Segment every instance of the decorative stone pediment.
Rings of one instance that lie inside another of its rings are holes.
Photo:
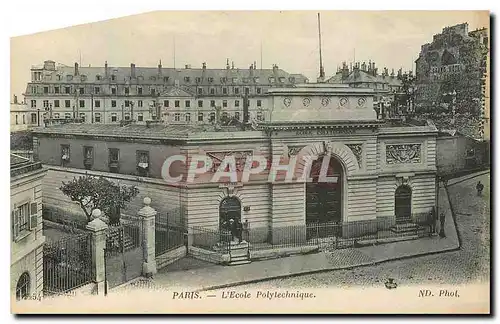
[[[249,150],[247,151],[230,151],[208,152],[206,153],[209,158],[211,158],[213,164],[210,172],[216,172],[222,162],[226,156],[230,156],[234,157],[236,166],[236,171],[243,171],[245,166],[246,160],[249,156],[252,156],[253,152]]]
[[[169,97],[193,97],[193,95],[186,91],[180,88],[176,87],[172,87],[163,93],[162,96]]]

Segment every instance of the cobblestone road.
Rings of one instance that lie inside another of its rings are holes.
[[[490,238],[490,173],[448,186],[448,191],[451,203],[456,213],[458,229],[462,240],[462,248],[458,251],[438,254],[384,263],[374,266],[363,267],[350,270],[342,270],[306,275],[283,279],[278,279],[247,285],[239,286],[240,289],[279,288],[292,288],[307,287],[311,288],[348,287],[354,285],[375,286],[382,285],[387,278],[394,278],[398,285],[407,285],[427,283],[435,285],[446,284],[458,284],[474,282],[489,282]],[[485,186],[482,198],[477,196],[475,186],[479,179]]]

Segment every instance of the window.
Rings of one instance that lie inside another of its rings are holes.
[[[139,175],[144,176],[148,176],[149,168],[149,152],[147,151],[136,151],[136,156],[137,170]]]
[[[240,101],[239,100],[235,100],[235,107],[239,107],[240,105]]]
[[[93,147],[88,146],[84,146],[83,149],[83,156],[84,160],[83,162],[85,169],[89,170],[92,168],[94,161]]]
[[[466,153],[466,157],[471,158],[469,157],[473,157],[475,156],[475,152],[474,148],[470,148],[472,149],[468,149]]]
[[[280,83],[284,83],[285,79],[284,77],[280,77],[279,80]]]
[[[73,76],[71,75],[67,75],[67,81],[72,81],[73,80]]]
[[[295,77],[289,77],[289,81],[290,83],[294,83],[295,81]]]
[[[36,228],[37,224],[38,209],[36,203],[31,203],[27,202],[17,207],[12,212],[14,231],[13,236],[14,234],[14,239],[18,237],[20,233],[28,231],[32,229]]]
[[[175,100],[174,104],[176,108],[177,107],[180,107],[180,100]]]
[[[138,87],[137,91],[138,89],[138,94],[141,95],[143,94],[143,88],[142,87]]]
[[[18,125],[19,124],[18,121],[18,116],[16,113],[15,118],[15,124]]]
[[[94,121],[97,123],[100,123],[101,121],[101,113],[95,113],[94,117]]]
[[[99,81],[102,79],[100,75],[96,75],[96,80]]]
[[[31,106],[32,108],[36,108],[36,100],[31,100]]]
[[[96,108],[100,108],[100,100],[95,100],[95,106]]]
[[[156,94],[156,89],[155,88],[151,88],[150,90],[150,94],[153,96],[157,95]]]
[[[241,89],[238,88],[234,88],[234,92],[235,94],[239,94],[239,90]]]
[[[185,106],[186,108],[190,108],[190,100],[186,100],[185,102]]]
[[[79,100],[79,106],[80,108],[84,108],[85,106],[85,100]]]
[[[70,119],[71,117],[71,113],[65,113],[65,119]]]
[[[223,120],[227,120],[228,118],[228,113],[227,112],[223,112],[222,114],[222,118]]]
[[[37,89],[36,86],[32,86],[31,89],[31,93],[36,94],[37,93]]]
[[[36,124],[37,122],[37,117],[36,113],[32,113],[31,116],[31,124]]]
[[[263,90],[259,87],[256,88],[256,93],[259,94],[261,94],[261,90]]]
[[[143,113],[138,113],[137,118],[138,121],[143,121]]]
[[[117,103],[116,100],[112,100],[111,102],[111,106],[114,107],[116,107]]]
[[[49,101],[47,100],[43,100],[43,108],[48,108],[49,106]]]
[[[213,95],[215,94],[215,89],[214,88],[210,88],[210,94]]]
[[[116,81],[116,75],[112,75],[111,78],[112,81]]]
[[[65,89],[65,94],[70,94],[71,92],[71,90],[69,86],[66,86]]]
[[[80,95],[86,94],[85,93],[85,91],[83,87],[80,87],[79,90]]]
[[[261,100],[257,100],[257,107],[261,107],[262,103]]]
[[[100,87],[94,87],[94,92],[95,94],[99,94],[100,92]]]
[[[203,94],[203,89],[202,88],[198,88],[197,91],[198,94],[201,95]]]
[[[221,83],[226,83],[227,82],[227,78],[225,77],[223,77],[219,80],[221,80]]]
[[[235,115],[234,116],[236,120],[240,120],[240,112],[235,112]]]
[[[269,80],[270,83],[274,83],[275,80],[274,77],[270,77]]]
[[[174,121],[179,122],[180,120],[180,113],[175,113],[174,116]]]
[[[54,106],[55,108],[59,108],[60,106],[60,101],[58,100],[54,100]]]
[[[215,100],[211,100],[210,103],[210,107],[215,107]]]
[[[112,95],[116,95],[117,92],[115,87],[112,87],[111,90]]]
[[[196,83],[200,83],[201,81],[201,77],[196,77]]]
[[[203,122],[204,118],[204,114],[201,112],[199,112],[198,115],[198,120],[199,122]]]
[[[262,121],[263,120],[262,116],[262,112],[258,111],[260,112],[257,112],[257,119],[258,121]]]
[[[143,107],[143,101],[142,100],[138,100],[138,107]]]
[[[130,103],[129,100],[125,100],[125,107],[129,107]]]
[[[54,113],[54,119],[59,119],[60,118],[60,114],[58,113]],[[23,124],[24,122],[24,117],[23,119]]]
[[[201,108],[203,107],[203,100],[198,100],[198,107]]]
[[[166,84],[167,81],[168,83],[169,77],[164,77],[163,80]]]
[[[212,83],[214,80],[214,78],[213,77],[209,77],[208,80],[208,82]]]
[[[54,93],[59,94],[60,93],[60,89],[57,85],[55,88],[54,86]]]
[[[164,100],[164,107],[169,107],[169,100]]]
[[[82,121],[83,122],[87,121],[86,120],[86,113],[80,113],[80,118]]]
[[[185,116],[185,120],[186,122],[190,122],[191,121],[190,114],[191,113],[186,113]]]
[[[223,100],[223,101],[222,104],[223,102],[223,107],[227,107],[227,100]]]
[[[224,87],[222,89],[223,94],[226,95],[227,95],[227,89],[228,88]]]
[[[129,114],[128,112],[124,114],[124,118],[127,122],[128,121],[131,119],[130,112]]]
[[[245,94],[249,95],[248,94],[250,93],[250,89],[247,87],[245,87]]]
[[[259,77],[254,77],[254,81],[255,83],[259,83],[260,80]]]
[[[113,172],[118,172],[119,168],[119,149],[114,148],[110,148],[109,151],[108,155],[109,157],[108,162],[110,171]]]
[[[23,299],[27,299],[29,297],[30,293],[30,277],[28,272],[24,272],[20,277],[17,283],[16,288],[16,298],[18,301]]]
[[[111,121],[113,122],[117,122],[117,114],[116,113],[112,113],[111,116]]]
[[[190,82],[190,78],[191,77],[187,76],[185,77],[184,78],[185,83],[186,82]]]
[[[70,100],[65,100],[65,108],[70,108],[71,105]]]
[[[209,116],[209,120],[210,122],[214,122],[215,120],[215,112],[211,112]]]
[[[45,87],[43,88],[44,90],[44,94],[48,94],[49,90],[49,87]]]
[[[70,146],[66,144],[62,144],[61,147],[61,164],[64,165],[64,164],[69,162],[70,160]]]

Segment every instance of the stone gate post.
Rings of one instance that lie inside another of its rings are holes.
[[[142,219],[142,236],[143,258],[142,275],[148,277],[154,275],[157,271],[156,263],[155,248],[155,217],[157,213],[155,209],[150,206],[151,200],[148,196],[143,199],[144,207],[139,210],[138,213],[139,218]]]
[[[106,236],[106,232],[108,225],[99,218],[97,217],[87,224],[86,229],[91,232],[92,237],[91,241],[92,257],[92,264],[94,272],[94,281],[96,285],[96,293],[100,295],[100,294],[104,294],[105,288],[105,256]],[[92,214],[95,215],[101,215],[100,210],[94,210]]]

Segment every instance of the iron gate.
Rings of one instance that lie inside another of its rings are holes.
[[[107,230],[106,237],[105,260],[105,274],[108,287],[112,288],[129,281],[140,276],[142,272],[143,254],[142,221],[140,220],[122,220],[122,223],[117,225],[110,225]]]

